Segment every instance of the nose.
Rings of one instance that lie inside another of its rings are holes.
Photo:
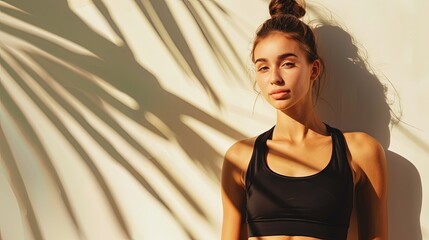
[[[284,83],[284,81],[280,73],[279,69],[276,69],[276,68],[272,70],[270,77],[270,83],[274,85],[275,83],[275,85],[279,85]]]

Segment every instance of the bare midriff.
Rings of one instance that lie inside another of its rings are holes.
[[[247,239],[249,240],[321,240],[318,238],[303,236],[262,236],[260,237],[251,237]]]

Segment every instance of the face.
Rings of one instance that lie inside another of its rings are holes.
[[[306,57],[306,53],[301,47],[299,43],[286,35],[278,32],[271,34],[260,41],[256,46],[254,50],[254,59],[256,74],[256,82],[266,100],[274,107],[279,110],[287,110],[293,108],[305,107],[312,106],[312,86],[318,75],[320,62],[317,60],[313,63],[309,63]]]

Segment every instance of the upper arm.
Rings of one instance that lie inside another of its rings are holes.
[[[356,198],[355,196],[359,233],[359,239],[387,239],[387,164],[384,150],[380,144],[374,139],[368,135],[363,133],[357,133],[348,138],[348,143],[351,154],[353,164],[357,166],[359,179],[355,186]]]
[[[223,213],[222,236],[222,240],[227,240],[247,239],[247,232],[242,209],[245,205],[246,196],[245,193],[245,187],[242,180],[242,174],[245,170],[250,159],[249,152],[249,146],[243,142],[239,142],[235,144],[226,152],[223,164],[221,180]]]

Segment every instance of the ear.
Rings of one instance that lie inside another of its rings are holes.
[[[318,59],[314,61],[312,65],[312,69],[310,78],[311,80],[315,80],[319,77],[321,70],[321,61]]]

